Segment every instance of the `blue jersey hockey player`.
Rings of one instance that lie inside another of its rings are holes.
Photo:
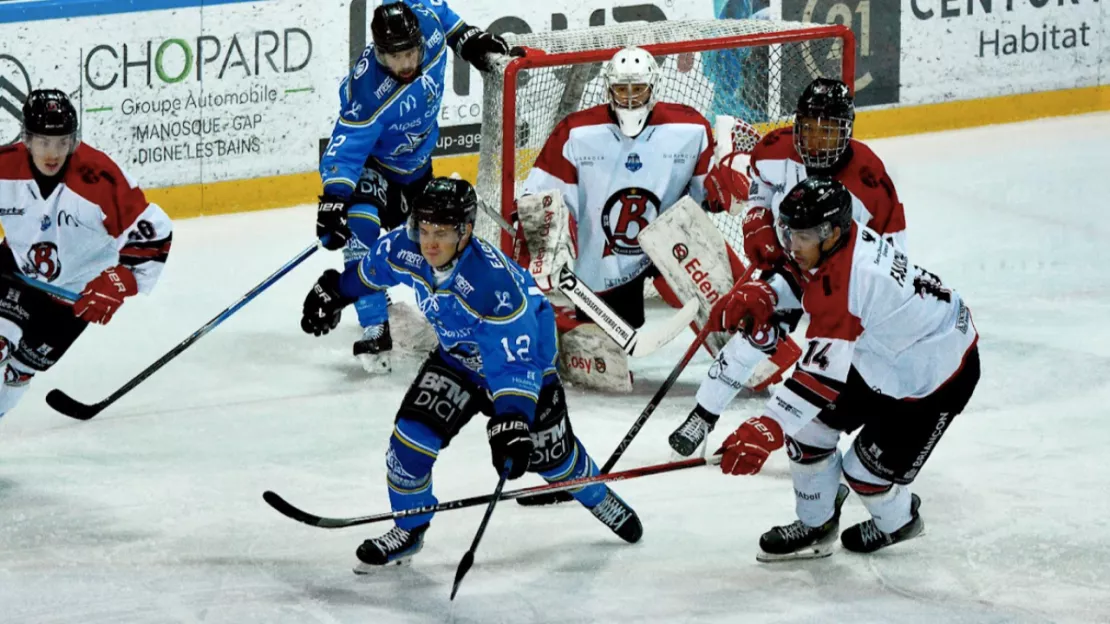
[[[344,264],[355,264],[382,233],[403,223],[409,205],[431,177],[431,154],[439,135],[438,120],[444,88],[448,48],[484,73],[493,69],[488,55],[510,53],[503,39],[467,24],[442,0],[403,0],[376,7],[371,23],[372,42],[340,86],[340,114],[320,164],[323,191],[318,208],[317,232],[330,250],[344,247]],[[364,330],[363,338],[354,344],[354,351],[369,373],[389,373],[391,343],[385,294],[377,291],[356,302],[357,315]]]
[[[342,308],[366,295],[401,283],[413,287],[418,306],[435,330],[440,344],[424,363],[399,407],[386,458],[388,492],[394,511],[437,504],[432,491],[432,469],[439,453],[478,411],[489,416],[487,431],[494,468],[500,473],[509,459],[512,463],[509,478],[514,479],[531,470],[552,483],[596,475],[599,470],[571,429],[562,383],[556,370],[557,346],[554,310],[528,273],[493,246],[472,235],[478,202],[473,187],[464,180],[433,178],[414,202],[406,227],[385,235],[359,263],[343,271],[326,270],[305,299],[301,329],[319,336],[338,326]],[[381,537],[367,540],[357,549],[358,573],[379,565],[406,560],[420,551],[432,514],[397,519],[395,527]],[[640,520],[633,510],[604,484],[593,484],[573,492],[573,496],[621,538],[634,543],[643,535]]]

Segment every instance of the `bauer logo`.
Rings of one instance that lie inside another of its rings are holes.
[[[782,18],[786,20],[847,26],[853,30],[855,37],[856,74],[854,78],[857,106],[898,103],[900,92],[901,9],[902,2],[890,1],[876,2],[869,0],[782,0]],[[842,60],[841,44],[838,39],[825,39],[803,44],[783,44],[781,52],[781,82],[784,101],[795,102],[809,80],[822,76],[843,79],[840,69]]]

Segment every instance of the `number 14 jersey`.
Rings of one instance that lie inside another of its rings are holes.
[[[944,286],[937,276],[911,263],[905,253],[882,239],[875,231],[853,223],[843,247],[834,253],[817,269],[799,278],[802,286],[801,305],[810,316],[805,351],[791,378],[781,385],[768,405],[771,412],[788,433],[795,431],[836,400],[853,366],[874,391],[896,399],[916,399],[931,395],[959,370],[978,337],[969,310],[958,293]],[[793,299],[787,293],[780,293],[780,301]]]

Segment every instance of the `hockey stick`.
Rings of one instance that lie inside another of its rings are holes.
[[[676,364],[667,378],[657,391],[601,469],[603,475],[611,470],[661,402],[711,332],[712,325],[708,322],[700,330],[680,361]],[[745,271],[732,287],[726,297],[730,295],[741,285],[747,282],[754,271],[754,265],[749,265]]]
[[[643,331],[633,328],[618,315],[595,293],[584,284],[579,277],[564,266],[560,271],[558,282],[559,289],[579,308],[585,311],[596,324],[629,356],[647,356],[672,340],[680,333],[696,318],[699,307],[697,300],[692,299],[673,315],[650,331]],[[478,204],[500,227],[510,234],[515,234],[514,228],[498,213],[482,201]]]
[[[284,516],[307,525],[327,529],[337,529],[374,523],[423,514],[456,510],[489,503],[494,496],[489,494],[460,499],[412,509],[401,510],[365,516],[347,517],[328,517],[312,514],[294,506],[273,491],[266,491],[263,495],[264,501]],[[593,484],[620,481],[707,465],[718,465],[721,459],[718,454],[707,458],[695,458],[661,464],[647,466],[616,472],[520,489],[502,493],[499,499],[508,500],[541,493],[574,490]]]
[[[708,323],[699,332],[680,361],[672,370],[668,377],[652,398],[601,469],[601,474],[608,474],[661,402],[694,355],[702,345],[710,332]],[[518,504],[525,506],[541,506],[569,502],[570,498],[558,492],[546,492],[536,495],[518,499]],[[731,289],[734,290],[740,285],[748,281],[755,267],[750,265]]]
[[[61,414],[80,420],[87,420],[91,419],[142,382],[236,312],[314,253],[320,248],[320,242],[316,241],[288,262],[195,332],[106,398],[96,403],[86,404],[78,401],[58,389],[52,389],[46,396],[46,403]]]
[[[80,297],[80,295],[68,290],[54,286],[48,283],[33,279],[21,273],[14,273],[15,276],[24,283],[36,289],[51,295],[56,298],[71,304],[75,303]]]
[[[469,549],[459,562],[450,596],[450,600],[454,599],[463,579],[473,564],[476,550],[490,520],[495,507],[500,498],[512,467],[512,459],[506,460],[506,462],[485,513]]]

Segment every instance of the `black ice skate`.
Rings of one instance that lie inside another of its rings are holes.
[[[841,536],[842,545],[847,550],[859,553],[871,553],[891,545],[917,537],[923,533],[924,523],[919,513],[920,498],[914,493],[911,497],[911,519],[907,524],[891,533],[885,533],[876,526],[872,519],[852,526],[845,530]]]
[[[641,539],[643,532],[642,525],[636,513],[619,497],[611,489],[607,489],[606,497],[599,503],[590,509],[591,513],[626,542],[635,543]]]
[[[382,324],[366,327],[360,340],[355,342],[353,346],[353,353],[360,361],[364,369],[369,373],[373,375],[389,374],[391,370],[391,362],[392,340],[388,320]]]
[[[671,447],[679,458],[688,458],[700,447],[705,443],[708,433],[712,431],[719,417],[707,411],[698,404],[687,418],[685,422],[676,429],[668,438]]]
[[[841,508],[850,491],[846,485],[840,484],[836,495],[834,516],[819,527],[810,527],[799,520],[789,525],[775,527],[761,536],[759,543],[761,551],[756,554],[757,560],[763,562],[821,558],[832,554],[832,549],[838,534]]]
[[[430,525],[426,523],[409,531],[396,526],[380,537],[366,540],[359,547],[356,552],[359,562],[353,570],[356,574],[368,574],[376,568],[391,564],[403,564],[407,562],[423,548],[423,536]]]

